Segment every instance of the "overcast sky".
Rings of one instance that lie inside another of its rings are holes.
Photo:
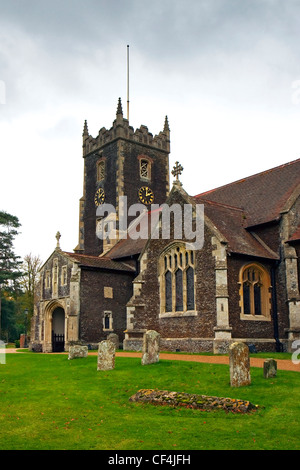
[[[184,168],[181,180],[186,191],[193,195],[299,158],[300,142],[300,0],[151,0],[4,0],[0,0],[0,151],[1,160],[0,208],[18,217],[22,226],[15,243],[15,251],[22,257],[29,253],[40,256],[44,262],[56,246],[56,231],[61,231],[61,249],[71,251],[77,246],[79,202],[83,188],[82,132],[85,118],[90,132],[95,137],[101,127],[110,128],[116,115],[118,97],[122,99],[124,114],[126,118],[127,82],[127,43],[130,47],[130,123],[135,129],[145,124],[154,135],[163,130],[164,120],[167,114],[171,131],[170,168],[178,160]]]

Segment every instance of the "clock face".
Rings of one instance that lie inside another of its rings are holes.
[[[142,203],[148,205],[153,203],[154,199],[154,195],[153,191],[148,187],[144,186],[140,188],[138,192],[139,198]]]
[[[96,192],[94,197],[95,205],[98,206],[102,204],[103,204],[105,197],[105,193],[103,188],[99,188]]]

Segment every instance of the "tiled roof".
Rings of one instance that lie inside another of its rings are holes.
[[[241,208],[248,213],[247,223],[248,227],[277,219],[280,215],[280,213],[287,201],[300,183],[300,159],[299,159],[274,168],[231,183],[195,196],[195,201],[203,199],[231,205]]]
[[[289,242],[293,242],[300,241],[300,226],[298,226],[298,227],[294,233],[292,235],[288,241]]]
[[[129,231],[126,238],[120,240],[106,255],[107,256],[112,259],[120,259],[138,255],[142,252],[148,240],[148,233],[150,236],[151,230],[151,220],[152,214],[161,210],[157,209],[153,211],[146,211],[139,216],[138,219],[139,222],[130,229],[129,226]],[[137,233],[141,228],[138,228],[141,224],[144,228],[146,225],[143,224],[147,224],[148,230],[147,228],[147,232],[143,238],[133,238],[132,233],[136,229]]]
[[[238,208],[209,201],[201,200],[204,204],[204,213],[224,237],[228,244],[228,251],[234,253],[270,259],[278,259],[278,255],[270,249],[256,236],[244,228],[247,222],[247,214],[242,210]]]
[[[142,239],[140,238],[135,240],[128,237],[125,239],[121,240],[117,243],[111,249],[106,255],[111,259],[119,259],[126,258],[140,254],[144,248],[146,243],[147,243],[147,239]]]
[[[279,259],[278,255],[271,250],[250,228],[256,225],[278,219],[282,211],[300,183],[300,159],[254,175],[232,183],[198,195],[191,198],[195,203],[203,203],[205,215],[209,218],[228,243],[228,250],[233,253],[271,259]],[[141,253],[146,245],[148,239],[142,238],[133,239],[129,234],[126,239],[121,240],[103,257],[86,257],[85,263],[95,263],[100,267],[109,266],[116,269],[123,270],[130,269],[127,265],[115,260],[137,255]],[[140,217],[148,217],[148,225],[150,220],[151,211],[145,213]],[[299,230],[293,236],[294,240],[299,238]],[[94,262],[89,258],[97,258]]]
[[[106,270],[123,271],[133,272],[136,270],[132,266],[126,265],[128,264],[122,262],[118,262],[106,257],[102,257],[86,255],[68,252],[62,252],[67,256],[82,265],[80,266],[97,268]]]

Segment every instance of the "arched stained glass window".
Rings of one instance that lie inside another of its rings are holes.
[[[270,318],[270,314],[271,304],[270,299],[271,295],[270,290],[270,277],[268,271],[263,266],[256,264],[251,264],[243,267],[240,274],[240,296],[241,314],[250,319],[255,317],[263,319]]]

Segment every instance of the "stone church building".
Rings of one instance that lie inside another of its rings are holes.
[[[300,337],[300,159],[194,196],[187,195],[179,179],[182,168],[177,162],[172,172],[176,179],[171,186],[169,173],[170,131],[167,117],[160,135],[153,136],[145,125],[135,130],[123,116],[122,105],[119,99],[115,121],[109,130],[102,128],[94,139],[89,133],[86,121],[83,132],[84,188],[79,210],[79,234],[78,245],[73,252],[62,251],[58,232],[56,248],[41,268],[40,281],[31,329],[31,350],[49,352],[68,350],[70,344],[79,343],[94,348],[111,333],[119,334],[120,346],[128,350],[141,350],[144,332],[152,328],[160,333],[161,350],[226,352],[231,341],[242,341],[261,351],[291,350],[292,342]],[[202,237],[201,245],[192,244],[200,206],[202,216],[200,225]],[[164,213],[162,208],[173,208],[169,212],[169,235],[163,237]],[[185,207],[190,209],[191,230],[183,230]]]

